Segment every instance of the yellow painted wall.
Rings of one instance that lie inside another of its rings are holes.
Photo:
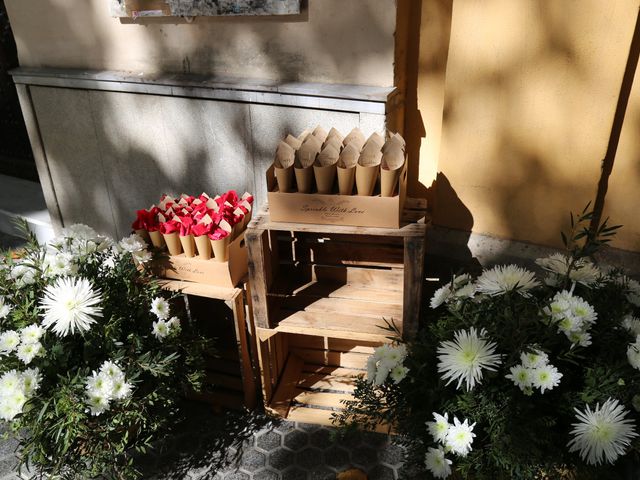
[[[434,204],[436,224],[545,245],[559,245],[559,230],[566,226],[569,210],[578,210],[595,197],[601,161],[604,157],[640,1],[630,0],[424,0],[422,6],[418,88],[418,106],[427,132],[420,149],[420,182],[428,188],[437,176]],[[635,215],[640,175],[638,139],[640,124],[640,90],[636,84],[607,201],[608,211],[615,221],[627,224],[614,245],[640,251],[640,219]]]
[[[22,66],[120,70],[146,74],[158,72],[188,72],[249,78],[389,86],[393,86],[395,0],[309,0],[308,9],[298,16],[250,17],[197,17],[192,25],[177,19],[143,19],[133,23],[110,17],[108,0],[5,0]]]

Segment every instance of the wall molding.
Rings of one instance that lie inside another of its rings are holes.
[[[65,69],[33,68],[19,68],[10,71],[16,84],[91,90],[98,90],[179,97],[198,98],[214,100],[274,105],[361,113],[386,114],[388,105],[397,103],[398,88],[392,87],[294,82],[275,82],[270,80],[211,77],[181,74],[139,75],[125,72]]]

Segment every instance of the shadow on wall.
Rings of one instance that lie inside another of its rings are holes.
[[[572,9],[580,6],[559,5],[547,9],[537,2],[524,2],[518,6],[505,2],[492,1],[487,3],[457,3],[452,12],[453,31],[447,65],[442,144],[438,169],[446,175],[447,181],[441,186],[443,175],[438,175],[434,188],[435,224],[462,230],[469,228],[456,211],[456,204],[449,204],[450,192],[455,190],[473,213],[478,233],[559,247],[559,231],[567,226],[568,211],[581,209],[594,195],[600,173],[600,162],[610,136],[610,116],[601,114],[603,109],[612,108],[610,92],[606,89],[615,82],[608,72],[619,67],[615,59],[605,58],[604,49],[587,49],[584,38],[614,41],[604,27],[606,21],[595,21],[596,11],[572,15]],[[446,68],[434,60],[420,69]],[[427,138],[431,127],[426,124]],[[449,38],[443,30],[441,38]]]

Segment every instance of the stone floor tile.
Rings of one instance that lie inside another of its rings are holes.
[[[254,449],[247,449],[242,453],[242,457],[239,466],[243,469],[250,472],[254,472],[258,470],[266,465],[266,455]]]
[[[309,436],[306,432],[299,430],[293,430],[285,435],[284,441],[284,445],[291,449],[295,451],[300,450],[304,448],[308,445]]]
[[[274,450],[279,447],[282,443],[282,434],[276,431],[268,431],[266,432],[260,433],[256,440],[256,446],[266,451],[270,451]]]
[[[378,455],[380,462],[393,467],[397,467],[401,465],[403,461],[404,455],[404,450],[401,446],[391,442],[384,448],[379,450]]]
[[[382,465],[376,465],[373,469],[369,470],[368,475],[368,480],[395,480],[398,478],[396,474],[392,468]]]
[[[275,471],[267,469],[264,469],[259,472],[253,474],[252,480],[281,480],[282,478],[281,474]]]
[[[308,480],[307,472],[298,468],[291,468],[283,472],[282,480]]]
[[[321,428],[311,433],[310,437],[310,441],[311,445],[319,448],[324,449],[330,448],[333,444],[331,432],[325,428]]]
[[[277,470],[283,470],[290,466],[294,463],[295,459],[295,453],[287,448],[281,447],[273,451],[268,454],[268,464],[272,467]]]
[[[353,464],[357,465],[364,468],[366,470],[372,467],[378,463],[377,451],[370,447],[366,446],[362,446],[352,451],[351,457]]]
[[[311,468],[319,466],[324,460],[322,451],[316,448],[312,447],[308,447],[298,452],[296,456],[296,465],[306,469],[311,469]]]
[[[324,455],[325,457],[325,464],[337,470],[343,469],[350,465],[350,459],[349,452],[343,448],[337,446],[333,446],[333,447],[325,451]]]

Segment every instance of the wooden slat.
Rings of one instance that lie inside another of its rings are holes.
[[[320,374],[354,378],[362,375],[366,375],[366,371],[352,368],[338,367],[331,366],[317,365],[306,363],[303,367],[303,372]]]
[[[241,290],[237,288],[226,288],[192,282],[173,280],[160,280],[159,283],[163,289],[180,292],[186,294],[215,299],[225,300],[225,301],[233,299]]]
[[[234,315],[234,322],[236,333],[236,340],[238,347],[242,387],[244,394],[245,406],[253,411],[257,402],[256,389],[253,369],[251,363],[249,344],[247,337],[247,329],[245,319],[244,294],[240,289],[232,301],[232,307]]]
[[[337,298],[359,300],[363,300],[369,302],[402,305],[402,292],[398,290],[393,290],[371,287],[367,287],[357,284],[342,284],[325,282],[311,281],[304,283],[296,283],[294,279],[281,277],[274,285],[272,291],[267,295],[274,296],[287,296],[302,295],[310,297],[327,298]]]
[[[403,266],[403,251],[402,247],[362,244],[354,244],[346,242],[329,241],[321,243],[299,242],[295,243],[295,261],[306,262],[325,265],[354,265],[397,268]]]
[[[366,268],[345,266],[325,266],[318,265],[310,267],[311,273],[311,280],[326,282],[335,282],[345,284],[355,284],[391,290],[402,290],[404,276],[404,272],[400,270]]]
[[[359,340],[348,340],[328,337],[309,336],[305,335],[287,334],[290,348],[324,349],[341,352],[352,352],[370,354],[374,352],[375,347],[380,346],[380,342],[366,342]]]
[[[355,389],[355,381],[352,377],[338,376],[301,372],[297,384],[298,388],[303,388],[317,390],[330,390],[342,392],[353,392]]]
[[[333,411],[294,405],[291,408],[287,419],[290,421],[295,421],[305,423],[309,423],[327,426],[335,426],[331,420],[331,416],[334,412]],[[388,425],[378,425],[374,431],[378,433],[389,434],[389,429]]]
[[[425,246],[425,238],[415,237],[411,238],[405,238],[404,258],[405,264],[403,321],[402,330],[404,341],[412,340],[416,335],[418,330],[423,278]]]
[[[300,295],[288,297],[283,299],[280,305],[282,310],[292,311],[298,311],[315,312],[329,316],[336,314],[342,315],[344,314],[356,317],[370,317],[379,320],[379,324],[383,325],[383,318],[400,321],[402,316],[402,305],[394,304],[390,304],[345,298],[331,298]]]
[[[266,233],[262,230],[247,229],[245,236],[248,253],[248,273],[251,286],[252,304],[255,324],[259,327],[264,328],[269,328],[267,303],[265,302],[267,292],[265,262],[265,245],[264,245]]]
[[[261,379],[263,398],[265,405],[271,400],[273,393],[273,385],[275,381],[271,371],[271,363],[270,359],[271,353],[269,350],[267,341],[261,341],[257,335],[256,338],[256,344],[258,356],[258,363]]]
[[[412,223],[407,224],[398,229],[392,228],[370,227],[363,227],[339,225],[304,224],[298,223],[276,222],[271,222],[268,213],[262,212],[256,215],[254,225],[262,229],[281,231],[308,232],[327,234],[335,233],[344,234],[356,234],[403,237],[418,236],[424,235],[424,225]]]
[[[326,335],[338,338],[388,343],[391,342],[386,338],[389,332],[380,328],[383,319],[368,317],[348,315],[332,316],[315,312],[303,312],[297,311],[280,320],[275,330],[282,332],[324,336]],[[396,323],[401,327],[401,322]]]
[[[288,361],[283,371],[272,399],[269,405],[269,409],[282,417],[286,417],[300,377],[302,372],[302,368],[304,363],[302,359],[293,355],[289,355]]]
[[[325,350],[320,350],[296,348],[292,348],[291,352],[296,355],[304,359],[307,363],[327,365],[339,367],[345,367],[361,369],[366,368],[366,364],[370,354],[357,353],[351,352],[337,352]]]
[[[407,197],[405,201],[405,210],[413,210],[411,209],[420,210],[427,210],[427,202],[426,198],[411,198]]]
[[[298,403],[309,405],[327,407],[339,407],[343,406],[343,401],[353,400],[355,398],[350,394],[338,393],[316,392],[297,389],[293,400]]]

